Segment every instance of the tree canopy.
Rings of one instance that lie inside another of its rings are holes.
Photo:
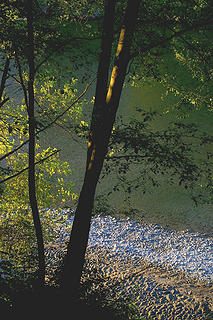
[[[170,181],[183,185],[190,192],[194,201],[212,202],[212,153],[209,147],[213,140],[212,136],[201,131],[194,125],[185,121],[195,109],[212,111],[213,103],[212,93],[213,61],[213,4],[211,0],[167,1],[148,0],[121,1],[109,0],[105,1],[25,0],[7,0],[0,4],[1,13],[0,18],[0,61],[2,73],[0,87],[0,148],[1,218],[0,222],[2,250],[21,266],[26,266],[24,254],[34,257],[35,243],[34,227],[31,212],[36,211],[35,215],[43,226],[44,242],[48,242],[56,236],[55,230],[60,220],[59,210],[67,206],[76,206],[76,212],[64,267],[63,285],[75,288],[79,285],[87,243],[97,183],[102,175],[117,171],[119,180],[111,192],[123,187],[128,194],[139,188],[142,193],[147,191],[146,184],[151,182],[152,186],[158,186],[158,175],[170,177]],[[45,149],[41,147],[44,132],[54,125],[69,131],[73,140],[78,136],[88,139],[87,157],[84,181],[77,204],[72,202],[79,197],[73,191],[72,171],[68,163],[60,160],[60,150],[48,147]],[[138,107],[133,120],[117,120],[117,113],[123,86],[143,86],[148,83],[160,83],[165,88],[164,101],[164,109],[161,115],[153,111],[147,112]],[[176,110],[178,120],[165,127],[155,131],[152,127],[152,122],[172,110]],[[86,97],[86,93],[96,79],[96,88],[94,99]],[[86,107],[92,100],[94,104],[92,115],[86,111]],[[173,94],[174,101],[173,105],[166,99],[169,94]],[[33,259],[29,259],[27,267],[31,266]],[[57,210],[50,216],[53,208]]]

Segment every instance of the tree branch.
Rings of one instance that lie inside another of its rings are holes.
[[[170,41],[174,38],[176,37],[180,37],[186,33],[187,32],[195,30],[202,27],[207,27],[208,23],[209,22],[207,22],[202,24],[200,23],[196,24],[198,25],[193,25],[185,29],[178,31],[173,31],[173,33],[170,37],[161,39],[157,42],[149,44],[148,46],[142,49],[142,48],[134,53],[130,56],[130,60],[138,56],[143,54],[152,49],[156,47],[164,45]]]
[[[4,100],[0,102],[0,109],[8,100],[9,102],[9,98],[5,98]]]
[[[130,159],[145,158],[148,156],[137,155],[139,154],[135,155],[126,155],[114,156],[110,156],[108,155],[104,158],[107,160],[120,159],[124,158],[122,159],[128,159],[126,160]]]
[[[70,110],[72,106],[76,103],[84,96],[88,89],[95,80],[97,78],[94,78],[91,82],[87,84],[84,90],[72,103],[69,107],[68,107],[52,121],[46,126],[37,132],[36,134],[40,133],[47,129],[51,126],[58,120],[66,113]]]
[[[29,169],[29,166],[21,170],[13,175],[6,178],[2,180],[0,180],[0,184],[8,181],[13,178],[17,177],[18,176],[24,172]],[[36,162],[35,161],[35,165],[39,164],[43,162],[57,153],[61,151],[59,150],[61,149],[57,150],[51,154],[44,158]]]
[[[22,143],[17,147],[11,151],[1,157],[0,160],[1,161],[8,157],[20,149],[30,141],[28,140],[27,140]]]
[[[28,98],[26,86],[25,87],[24,81],[22,75],[21,65],[17,54],[15,51],[15,59],[18,67],[18,71],[20,79],[20,83],[24,94],[25,101],[26,107],[27,105],[27,111],[28,109]]]
[[[54,47],[54,50],[50,53],[37,65],[35,69],[35,74],[41,66],[46,62],[48,61],[48,60],[53,54],[58,53],[64,48],[68,45],[73,41],[83,40],[87,41],[100,39],[100,37],[89,38],[85,37],[78,37],[80,38],[75,38],[65,41],[57,48]]]
[[[49,128],[50,127],[58,120],[76,103],[84,96],[88,89],[92,84],[94,82],[95,78],[88,84],[87,84],[84,90],[72,103],[69,107],[60,114],[52,121],[43,128],[39,130],[34,134],[37,135],[42,132]],[[20,149],[29,142],[29,139],[22,143],[17,147],[11,151],[1,157],[0,158],[0,162],[6,158],[10,156],[14,153]]]

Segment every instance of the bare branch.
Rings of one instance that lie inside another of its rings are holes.
[[[21,81],[16,78],[16,76],[10,73],[8,73],[8,76],[15,80],[19,85],[21,85]]]

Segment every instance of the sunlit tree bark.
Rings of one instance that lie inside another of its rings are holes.
[[[64,288],[75,293],[79,285],[82,272],[90,227],[94,198],[96,187],[103,165],[105,157],[107,153],[110,136],[118,107],[121,93],[130,56],[130,50],[139,8],[139,0],[129,0],[127,6],[123,24],[121,30],[109,86],[107,92],[107,84],[110,61],[110,57],[112,45],[113,23],[115,1],[107,0],[105,7],[105,12],[104,27],[102,41],[102,49],[99,62],[96,90],[96,96],[89,136],[87,158],[85,177],[82,189],[80,195],[72,229],[64,266],[63,283]]]

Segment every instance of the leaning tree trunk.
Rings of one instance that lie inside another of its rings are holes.
[[[130,57],[130,50],[139,7],[139,0],[128,0],[128,2],[123,25],[122,26],[110,82],[107,93],[107,84],[112,44],[113,22],[115,1],[106,0],[104,26],[102,41],[102,48],[99,63],[96,91],[96,98],[94,106],[88,145],[87,160],[85,176],[83,186],[80,195],[71,233],[64,265],[63,282],[63,287],[69,292],[75,293],[79,285],[83,267],[88,240],[93,206],[96,187],[103,165],[105,156],[107,155],[109,141],[118,106],[128,64]]]
[[[34,78],[35,74],[34,57],[34,38],[32,18],[33,14],[32,7],[32,0],[28,0],[27,9],[27,20],[28,42],[28,60],[29,70],[28,93],[28,107],[27,105],[29,124],[29,165],[28,176],[29,196],[30,204],[32,212],[37,242],[39,267],[38,274],[39,286],[43,286],[45,279],[45,264],[44,249],[42,229],[37,202],[36,194],[35,171],[35,126],[34,103]]]

